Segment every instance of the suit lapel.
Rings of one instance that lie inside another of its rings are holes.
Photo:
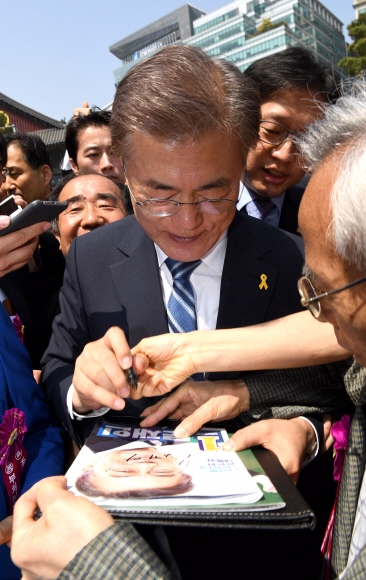
[[[271,250],[271,246],[265,241],[258,231],[258,236],[253,235],[253,229],[244,228],[242,221],[246,216],[237,215],[229,229],[227,249],[225,259],[221,284],[219,309],[216,328],[230,328],[253,325],[264,321],[274,290],[278,272],[277,268],[265,262],[265,255]],[[261,278],[263,274],[267,277],[266,282],[268,289],[260,288],[262,282]]]
[[[338,576],[347,565],[348,557],[360,490],[365,469],[366,453],[366,413],[365,386],[366,370],[354,365],[347,374],[345,378],[346,388],[354,401],[357,397],[355,390],[355,384],[358,391],[359,404],[356,408],[351,426],[348,446],[343,471],[336,514],[332,555],[332,566],[334,573]]]
[[[167,333],[168,329],[166,312],[163,300],[156,251],[153,243],[137,223],[132,223],[132,227],[128,227],[125,235],[118,247],[121,253],[121,260],[117,263],[110,266],[111,273],[122,308],[126,317],[129,343],[132,347],[145,337]],[[131,286],[135,289],[131,293]]]

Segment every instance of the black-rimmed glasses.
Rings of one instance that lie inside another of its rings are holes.
[[[316,290],[308,277],[304,276],[298,280],[298,289],[301,299],[302,306],[307,308],[316,319],[320,318],[321,310],[320,300],[355,286],[366,281],[366,276],[356,280],[339,288],[326,292],[317,295]]]
[[[298,133],[289,130],[285,127],[278,123],[272,121],[262,120],[261,119],[259,127],[259,139],[261,142],[275,146],[281,145],[289,136],[294,137],[298,136]]]

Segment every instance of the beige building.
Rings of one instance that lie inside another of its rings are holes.
[[[366,0],[354,0],[353,5],[353,6],[355,10],[355,15],[356,19],[358,18],[361,13],[366,13]]]

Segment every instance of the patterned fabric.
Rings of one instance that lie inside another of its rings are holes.
[[[258,219],[263,220],[273,211],[277,209],[274,203],[269,199],[264,198],[262,199],[257,198],[248,203],[245,207],[247,214]]]
[[[180,262],[167,257],[165,262],[173,278],[173,289],[168,302],[168,322],[170,331],[176,333],[189,332],[197,329],[197,325],[195,305],[193,287],[190,281],[190,277],[195,268],[201,263],[201,259],[191,262]]]
[[[189,277],[202,261],[198,260],[190,262],[181,262],[168,258],[164,261],[173,277],[173,289],[170,296],[167,307],[168,323],[170,331],[176,333],[189,332],[197,329],[197,324],[195,304],[193,287]],[[189,378],[197,381],[204,380],[204,373],[196,373]]]
[[[172,580],[172,576],[165,566],[131,524],[119,522],[103,531],[78,553],[67,565],[58,576],[58,580],[79,580],[83,579],[102,580]]]
[[[366,369],[355,363],[345,377],[346,389],[353,400],[358,402],[351,426],[348,448],[344,465],[336,514],[332,559],[332,570],[334,577],[338,576],[343,572],[347,565],[359,496],[361,483],[365,472],[366,450]],[[341,577],[348,580],[362,577],[360,572],[366,570],[366,554],[364,549],[352,564]]]
[[[342,409],[342,412],[353,412],[353,406],[345,390],[343,377],[349,369],[352,358],[338,363],[308,367],[262,371],[247,371],[240,374],[241,378],[245,383],[249,391],[251,409],[241,414],[240,418],[246,426],[256,420],[270,418],[290,418],[305,414],[320,413],[331,413],[338,409]]]

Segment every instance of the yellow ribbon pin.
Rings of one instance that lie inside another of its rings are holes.
[[[261,284],[260,282],[259,288],[260,290],[264,289],[267,290],[268,288],[268,286],[266,282],[267,280],[267,276],[265,274],[261,274],[260,278],[261,280]]]

